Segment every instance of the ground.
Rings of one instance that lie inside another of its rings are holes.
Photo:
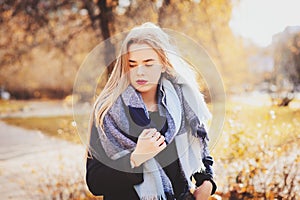
[[[32,130],[27,130],[18,127],[12,126],[0,121],[0,193],[1,199],[50,199],[53,194],[62,195],[68,195],[68,192],[61,194],[56,191],[51,191],[51,186],[56,185],[56,187],[64,187],[64,185],[59,186],[59,181],[77,184],[78,180],[81,182],[84,181],[85,157],[85,149],[83,145],[72,143],[47,136],[38,131]],[[40,103],[35,103],[26,109],[32,111],[30,112],[24,110],[15,112],[10,116],[30,116],[35,115],[39,116],[46,115],[56,115],[70,113],[70,110],[65,109],[62,105],[57,102],[47,103],[48,107]],[[51,194],[47,195],[47,192],[51,192]],[[72,173],[72,177],[68,176]]]

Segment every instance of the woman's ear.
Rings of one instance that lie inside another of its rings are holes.
[[[162,69],[162,73],[165,73],[166,71],[166,66],[163,66]]]

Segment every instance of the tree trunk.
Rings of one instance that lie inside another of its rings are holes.
[[[214,47],[217,58],[219,61],[221,69],[224,70],[225,68],[225,64],[223,59],[221,53],[218,42],[217,37],[213,28],[213,24],[210,18],[209,14],[208,14],[206,9],[208,6],[206,1],[203,1],[203,4],[205,5],[201,6],[201,7],[206,20],[207,26],[209,29],[213,46]]]
[[[113,28],[114,17],[113,16],[113,5],[109,5],[108,0],[98,0],[97,5],[100,11],[100,14],[98,15],[100,28],[102,33],[103,38],[105,41],[105,55],[106,53],[105,60],[105,64],[108,68],[108,75],[111,73],[115,62],[116,56],[115,48],[110,38],[112,34]]]

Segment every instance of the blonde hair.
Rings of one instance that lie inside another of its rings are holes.
[[[96,100],[94,105],[93,114],[91,120],[91,125],[94,118],[97,126],[98,124],[102,129],[104,117],[117,99],[126,88],[128,87],[130,83],[128,75],[129,68],[128,49],[131,44],[146,44],[150,46],[158,55],[162,64],[165,68],[165,75],[174,78],[176,77],[176,72],[173,67],[168,58],[167,53],[168,50],[171,50],[170,40],[167,34],[160,28],[152,23],[148,22],[132,29],[128,34],[123,42],[120,52],[110,77],[104,88],[101,93]]]

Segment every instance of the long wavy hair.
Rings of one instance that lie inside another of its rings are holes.
[[[129,77],[129,62],[128,51],[131,44],[145,44],[151,47],[157,54],[162,64],[166,70],[164,73],[167,76],[171,78],[176,78],[177,74],[167,56],[168,52],[173,51],[170,41],[169,36],[160,28],[152,23],[148,22],[132,29],[128,34],[124,40],[122,44],[121,49],[116,61],[115,65],[109,78],[104,88],[100,94],[97,98],[95,102],[93,110],[93,114],[91,117],[91,125],[95,118],[95,123],[102,128],[103,124],[104,117],[109,110],[117,99],[121,94],[130,84]]]

